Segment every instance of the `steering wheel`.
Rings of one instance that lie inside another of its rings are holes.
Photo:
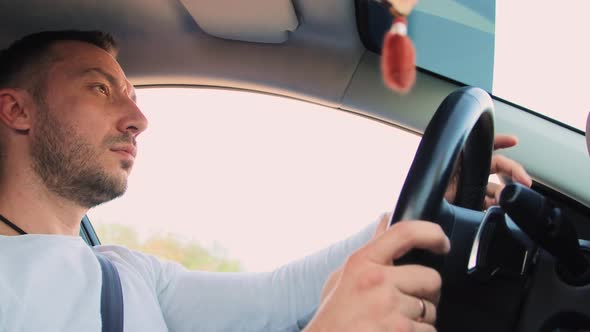
[[[402,220],[425,220],[437,223],[441,226],[447,235],[451,238],[454,222],[454,218],[444,197],[453,173],[458,169],[459,173],[456,198],[454,204],[459,207],[477,211],[482,210],[488,180],[493,149],[494,131],[494,111],[492,99],[484,90],[473,87],[464,87],[453,92],[445,98],[432,118],[425,131],[401,191],[390,225]],[[440,271],[443,261],[425,252],[415,251],[402,258],[398,263],[417,263],[433,267]]]
[[[481,291],[477,286],[469,287],[473,281],[468,274],[467,267],[473,240],[484,215],[481,211],[488,179],[493,148],[494,132],[494,109],[491,97],[482,89],[471,87],[465,87],[455,91],[445,98],[434,115],[426,129],[399,197],[390,225],[402,220],[425,220],[439,223],[451,241],[451,251],[447,257],[438,256],[419,250],[414,250],[396,262],[396,264],[413,263],[432,267],[441,273],[443,281],[442,295],[438,310],[437,328],[442,331],[507,331],[506,326],[501,324],[488,324],[495,318],[482,315],[480,311],[489,310],[489,305],[478,306],[472,300],[477,294],[472,291]],[[459,183],[455,205],[448,204],[443,198],[454,171],[460,162]],[[465,320],[465,315],[472,317]],[[498,309],[493,312],[498,315]]]
[[[466,87],[456,90],[444,99],[428,125],[423,136],[403,187],[391,223],[406,219],[416,219],[433,221],[437,220],[445,193],[458,160],[463,150],[456,204],[469,209],[481,210],[488,181],[494,138],[493,103],[489,95],[479,88]]]
[[[437,312],[437,331],[521,331],[526,332],[549,331],[587,331],[590,326],[590,284],[573,284],[559,274],[554,257],[531,240],[499,206],[493,206],[483,213],[481,210],[488,178],[494,139],[494,113],[492,100],[486,92],[478,88],[466,87],[457,90],[444,99],[426,129],[403,187],[390,225],[403,220],[428,220],[439,224],[451,241],[451,252],[445,256],[439,256],[415,249],[394,263],[398,264],[411,263],[433,267],[441,274],[443,282]],[[454,170],[460,162],[458,193],[454,205],[445,201],[444,195]],[[578,240],[580,247],[590,258],[590,241]],[[522,204],[518,213],[535,214],[534,208]]]

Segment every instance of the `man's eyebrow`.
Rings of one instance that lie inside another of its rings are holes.
[[[82,75],[84,75],[90,73],[97,73],[107,79],[111,85],[117,87],[121,85],[118,79],[114,76],[99,67],[92,67],[94,68],[89,68],[82,71]],[[136,94],[134,89],[132,89],[131,93],[131,97],[134,102],[138,101],[137,100]]]
[[[97,73],[107,79],[112,86],[118,86],[120,85],[118,80],[112,75],[104,70],[98,67],[92,67],[94,68],[89,68],[82,71],[80,74],[85,75],[89,73]]]

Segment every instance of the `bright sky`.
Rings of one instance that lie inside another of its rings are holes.
[[[112,222],[131,225],[145,236],[156,233],[174,233],[185,239],[194,240],[208,247],[219,246],[226,249],[229,257],[239,259],[248,271],[262,271],[271,269],[320,249],[358,231],[376,219],[380,213],[393,209],[420,138],[387,125],[355,115],[287,98],[244,92],[214,89],[164,89],[138,89],[138,102],[150,121],[150,127],[138,140],[139,152],[129,183],[129,189],[124,197],[96,208],[88,214],[93,223]]]
[[[496,0],[495,51],[493,93],[505,99],[513,101],[537,112],[542,113],[585,131],[586,119],[590,110],[590,45],[588,41],[590,1],[568,1],[563,3],[532,0]],[[556,6],[568,7],[556,10]]]

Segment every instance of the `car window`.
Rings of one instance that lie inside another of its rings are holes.
[[[380,213],[392,210],[421,137],[392,126],[354,114],[284,97],[225,89],[191,88],[144,88],[137,91],[139,105],[150,121],[149,129],[138,138],[139,150],[125,196],[90,210],[89,216],[103,244],[110,243],[119,244],[178,261],[192,269],[223,271],[265,271],[309,254],[357,232],[376,220]]]
[[[417,65],[430,71],[463,83],[480,87],[498,97],[536,112],[583,131],[590,106],[590,99],[586,97],[590,74],[590,49],[585,41],[587,32],[590,28],[590,21],[585,18],[590,6],[587,1],[568,2],[568,15],[556,15],[554,6],[541,5],[536,1],[484,0],[480,1],[460,0],[420,0],[409,18],[408,32],[415,44]],[[384,34],[390,27],[391,17],[382,6],[370,1],[368,24],[372,45],[380,45]]]
[[[590,25],[585,15],[590,5],[583,1],[569,4],[568,15],[556,16],[551,6],[539,6],[538,2],[530,0],[521,1],[491,0],[475,2],[463,0],[450,1],[428,0],[419,2],[410,31],[416,40],[418,65],[467,84],[479,86],[499,97],[540,113],[581,130],[585,130],[586,118],[590,105],[587,95],[588,78],[590,74],[590,51],[583,41]],[[546,25],[550,16],[551,25]]]

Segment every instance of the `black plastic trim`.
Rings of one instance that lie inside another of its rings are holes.
[[[94,246],[102,244],[101,243],[87,215],[85,215],[82,220],[81,223],[81,233],[83,232],[82,236],[87,242],[90,246]]]
[[[567,206],[571,208],[580,214],[590,217],[590,208],[583,204],[570,197],[547,186],[541,183],[534,181],[532,187],[532,189],[541,194],[551,199],[555,202],[562,206]]]
[[[368,24],[368,8],[366,2],[371,0],[355,0],[355,10],[357,29],[362,43],[366,49],[378,54],[380,53],[379,47],[373,43],[371,39],[367,28]]]
[[[83,225],[82,224],[80,228],[80,232],[79,234],[86,243],[90,246],[92,246],[92,245],[88,236],[88,234],[85,229]]]
[[[365,47],[367,49],[379,55],[381,50],[379,45],[375,44],[370,37],[370,33],[368,28],[369,24],[368,13],[368,2],[372,0],[355,0],[356,15],[357,23],[357,27],[361,41]]]
[[[541,183],[533,182],[532,189],[546,197],[549,200],[556,206],[560,208],[564,217],[572,221],[580,239],[586,240],[590,240],[590,207],[587,206],[566,195],[555,190]]]

